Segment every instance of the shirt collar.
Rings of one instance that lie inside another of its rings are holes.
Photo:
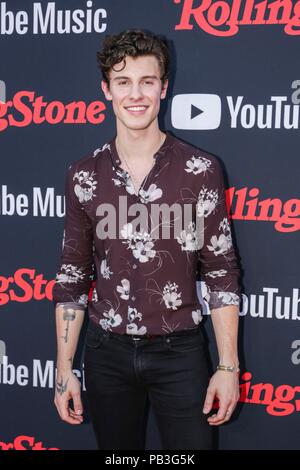
[[[165,131],[166,136],[163,142],[156,153],[153,156],[155,160],[159,161],[166,155],[173,145],[173,138],[171,134],[167,131]],[[109,141],[110,147],[110,152],[112,160],[113,165],[118,167],[120,165],[121,161],[117,151],[115,142],[116,140],[116,134],[110,142]]]

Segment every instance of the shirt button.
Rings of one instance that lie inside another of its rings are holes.
[[[121,161],[117,159],[116,162],[119,163]]]
[[[170,338],[166,338],[166,342],[169,343],[170,343]]]
[[[138,267],[136,266],[138,265],[134,264],[132,265],[133,269],[136,269]]]
[[[132,296],[131,299],[133,301],[135,301],[136,297],[134,296]]]

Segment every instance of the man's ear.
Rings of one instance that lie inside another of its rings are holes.
[[[164,99],[166,97],[168,85],[169,83],[168,79],[166,79],[162,87],[161,94],[161,99]]]
[[[105,96],[105,98],[109,101],[113,100],[112,99],[112,96],[109,89],[107,82],[105,80],[101,80],[101,88]]]

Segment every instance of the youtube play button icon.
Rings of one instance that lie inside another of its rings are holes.
[[[206,130],[219,128],[221,120],[221,100],[218,95],[210,94],[180,94],[175,96],[172,101],[171,112],[171,118],[172,126],[177,129],[193,130],[200,129]]]

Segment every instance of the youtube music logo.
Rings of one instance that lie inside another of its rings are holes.
[[[219,96],[214,94],[179,94],[174,97],[172,101],[171,114],[171,118],[172,126],[177,129],[192,130],[200,129],[205,130],[217,129],[220,125],[221,119],[221,100]]]

